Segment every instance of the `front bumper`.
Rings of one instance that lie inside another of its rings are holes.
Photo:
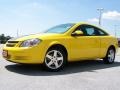
[[[40,48],[39,46],[31,47],[6,47],[6,45],[3,49],[3,56],[6,60],[17,63],[32,64],[40,64],[44,62],[45,51]],[[5,54],[4,56],[5,52],[7,52],[7,53],[6,57]]]

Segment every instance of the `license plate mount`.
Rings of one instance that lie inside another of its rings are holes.
[[[7,58],[8,56],[8,51],[7,50],[3,50],[2,54],[3,56],[3,57]]]

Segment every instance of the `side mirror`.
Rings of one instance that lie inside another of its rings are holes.
[[[82,36],[83,34],[83,32],[79,30],[77,30],[70,35],[75,36]]]

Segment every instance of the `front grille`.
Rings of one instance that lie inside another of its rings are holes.
[[[6,45],[8,47],[15,47],[16,45],[19,41],[8,41]]]
[[[6,43],[18,43],[20,41],[9,41]]]

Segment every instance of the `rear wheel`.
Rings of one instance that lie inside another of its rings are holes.
[[[104,63],[109,64],[110,64],[114,63],[115,57],[115,49],[113,48],[109,48],[107,52],[106,57],[102,60],[104,60]]]
[[[52,48],[48,50],[45,57],[44,64],[45,68],[50,71],[57,71],[61,69],[62,69],[66,62],[66,58],[67,60],[66,55],[62,49],[58,48]]]

